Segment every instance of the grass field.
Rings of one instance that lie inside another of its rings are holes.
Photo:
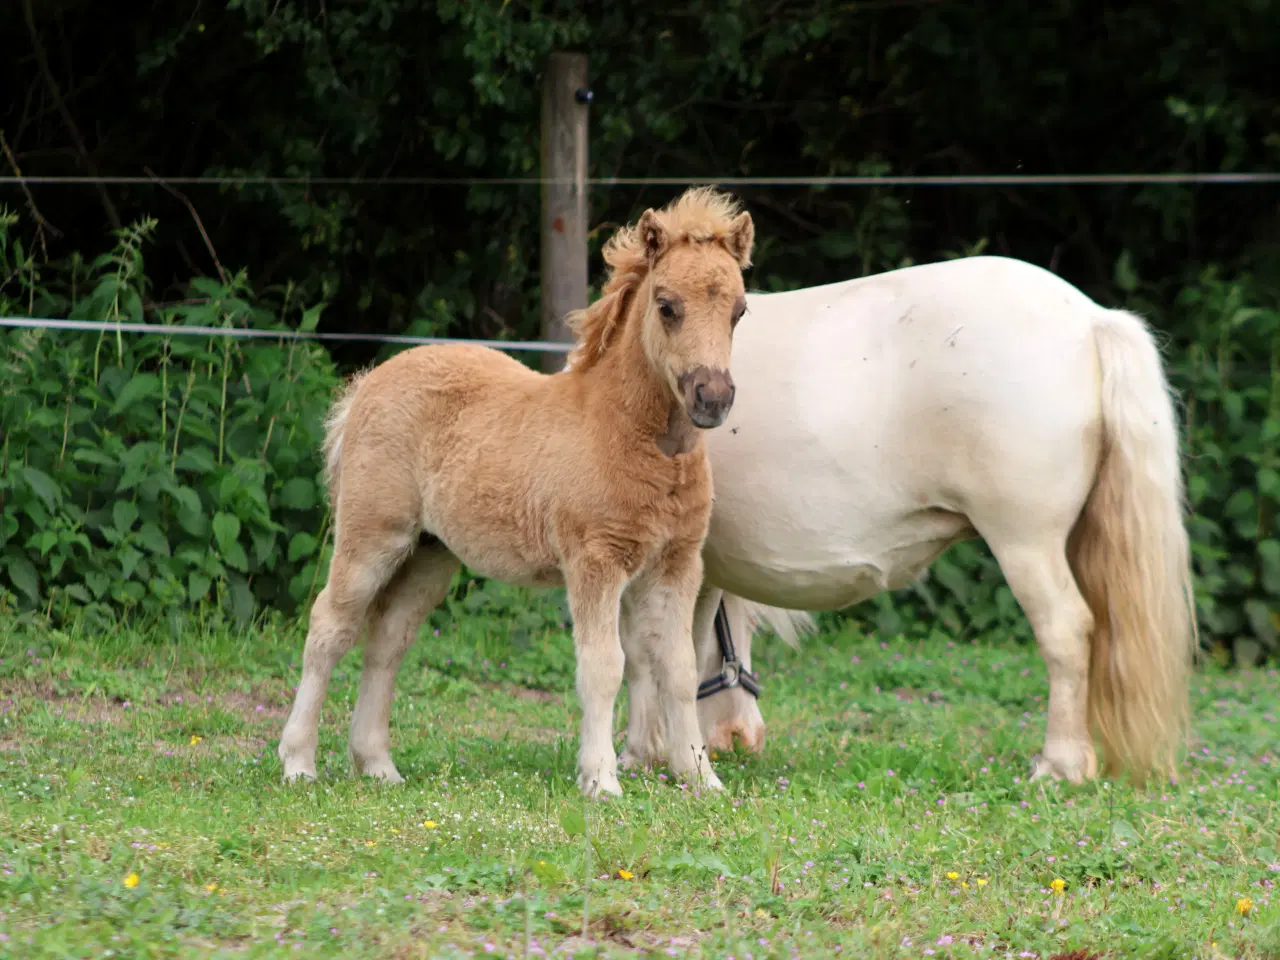
[[[565,956],[856,957],[1280,957],[1280,682],[1275,671],[1203,669],[1195,685],[1195,741],[1180,782],[1140,792],[1107,781],[1076,787],[1026,781],[1029,757],[1041,743],[1047,681],[1034,649],[825,635],[792,652],[775,639],[758,644],[769,740],[762,757],[719,756],[724,795],[698,796],[661,773],[624,777],[624,798],[585,806],[574,787],[577,718],[569,637],[481,610],[429,626],[401,672],[393,718],[393,752],[407,784],[391,788],[350,778],[344,739],[360,661],[355,652],[341,664],[326,704],[318,784],[283,786],[274,748],[297,678],[302,636],[298,624],[239,632],[209,625],[143,632],[43,629],[9,618],[0,628],[0,957],[340,956],[345,957]]]

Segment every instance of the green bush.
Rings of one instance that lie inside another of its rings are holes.
[[[1240,660],[1253,661],[1258,647],[1276,654],[1280,604],[1280,532],[1277,528],[1277,507],[1280,503],[1280,303],[1248,273],[1226,279],[1216,267],[1206,267],[1195,284],[1185,286],[1176,301],[1177,328],[1190,336],[1176,356],[1175,379],[1183,398],[1188,497],[1194,514],[1189,525],[1193,543],[1200,622],[1207,637],[1234,649]]]
[[[249,619],[257,605],[291,609],[311,595],[317,580],[328,511],[318,475],[322,419],[338,377],[324,349],[307,342],[12,329],[0,338],[0,421],[5,425],[0,473],[0,580],[21,603],[57,617],[69,604],[115,614],[173,614],[208,600],[218,603],[239,620]],[[300,329],[314,328],[320,311],[301,307],[285,288],[270,302],[256,300],[243,276],[192,281],[188,298],[177,304],[150,304],[141,248],[155,224],[149,221],[120,232],[115,249],[93,260],[42,266],[13,233],[16,217],[0,210],[0,274],[9,280],[0,290],[0,314],[282,329],[287,315]]]

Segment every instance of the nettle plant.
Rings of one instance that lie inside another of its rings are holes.
[[[9,330],[0,335],[0,602],[57,618],[74,608],[106,614],[175,614],[212,600],[242,622],[262,606],[293,611],[322,583],[328,510],[319,480],[322,419],[339,379],[325,350],[308,342],[46,330]],[[156,225],[148,220],[119,232],[115,248],[90,262],[74,257],[55,266],[41,265],[14,234],[16,217],[0,209],[0,314],[223,327],[238,327],[315,329],[319,308],[303,309],[285,288],[271,306],[254,297],[243,274],[223,279],[193,279],[187,300],[174,304],[149,306],[141,247]]]

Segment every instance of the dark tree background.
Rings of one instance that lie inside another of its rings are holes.
[[[119,185],[32,185],[52,260],[108,242],[110,228],[152,215],[160,226],[146,252],[153,304],[184,297],[192,275],[215,275],[214,263],[185,204],[145,176],[466,177],[537,176],[541,72],[551,50],[588,52],[592,82],[590,165],[593,176],[678,177],[863,174],[960,174],[1269,171],[1280,169],[1280,0],[1141,0],[1123,5],[1070,0],[981,4],[951,0],[691,0],[681,4],[544,0],[172,0],[105,7],[87,0],[10,0],[0,11],[0,131],[26,175],[134,175],[142,181]],[[1280,482],[1280,186],[741,188],[760,237],[751,284],[767,289],[799,286],[984,250],[1045,264],[1106,304],[1139,308],[1170,336],[1172,372],[1187,404],[1190,479],[1203,615],[1214,635],[1274,641],[1280,550],[1271,528]],[[538,331],[538,187],[342,185],[181,186],[202,218],[220,260],[264,292],[290,283],[302,301],[328,303],[321,328],[529,339]],[[595,188],[591,198],[594,253],[612,227],[672,198],[677,186]],[[25,211],[28,197],[14,184],[0,186],[0,203]],[[372,348],[346,347],[335,355],[344,366],[372,358]]]
[[[924,0],[853,3],[723,0],[682,4],[383,0],[243,0],[138,4],[105,15],[90,0],[14,0],[0,17],[5,48],[0,125],[26,174],[359,176],[500,177],[537,175],[541,71],[550,50],[587,51],[594,89],[590,158],[592,175],[719,177],[754,175],[1080,173],[1272,170],[1280,167],[1280,6],[1270,0],[1103,5],[1076,0],[990,5]],[[1269,283],[1277,277],[1277,187],[1163,186],[856,189],[743,188],[740,192],[762,222],[756,285],[794,287],[985,247],[1050,266],[1098,297],[1109,298],[1118,257],[1166,297],[1203,262],[1250,266]],[[324,323],[344,329],[423,329],[467,335],[530,335],[536,330],[538,189],[519,186],[364,186],[186,187],[225,263],[247,266],[255,284],[299,282],[309,295],[333,300]],[[92,241],[114,222],[154,214],[163,232],[150,257],[156,277],[177,283],[213,267],[185,207],[153,184],[33,188],[40,211],[64,233],[61,252]],[[647,204],[665,203],[678,187],[596,188],[591,205],[597,241]],[[24,198],[10,185],[5,200],[16,207]]]

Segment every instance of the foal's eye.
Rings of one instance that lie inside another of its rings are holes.
[[[669,332],[674,332],[679,326],[684,317],[684,305],[678,296],[660,294],[656,299],[656,306],[664,328]]]

